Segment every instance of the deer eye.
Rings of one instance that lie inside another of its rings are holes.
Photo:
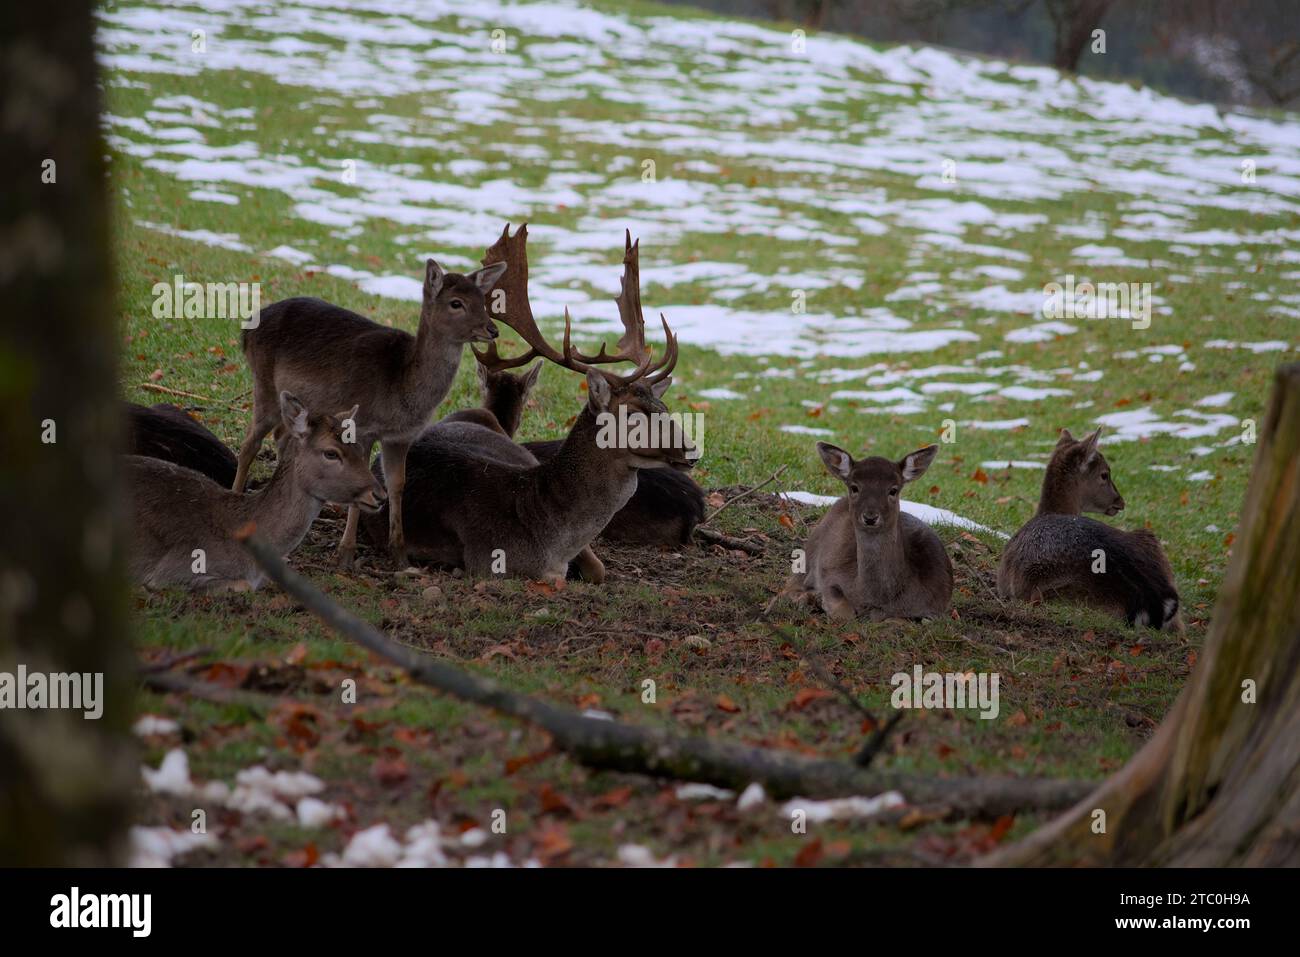
[[[451,300],[449,304],[451,308],[456,309],[463,309],[464,307],[463,301],[457,298]]]
[[[322,452],[324,458],[328,461],[335,462],[341,461],[341,457],[339,453],[332,449],[328,449]]]
[[[1101,477],[1103,481],[1109,482],[1111,478],[1109,471],[1101,473]]]
[[[855,495],[859,493],[860,489],[858,485],[854,484],[849,486],[849,489],[851,494]]]
[[[899,492],[899,488],[897,487],[890,488],[888,493],[890,497],[896,497]]]

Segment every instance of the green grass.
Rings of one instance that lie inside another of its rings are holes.
[[[1080,435],[1098,415],[1147,407],[1163,421],[1214,392],[1234,393],[1218,413],[1259,420],[1275,364],[1296,354],[1206,348],[1206,340],[1293,340],[1293,323],[1274,310],[1295,280],[1275,246],[1210,246],[1193,259],[1171,252],[1169,242],[1077,238],[1057,231],[1090,216],[1107,237],[1122,226],[1133,196],[1108,188],[1105,163],[1063,143],[1073,163],[1093,171],[1094,188],[1026,202],[954,193],[1001,214],[1042,214],[1044,223],[1004,237],[995,224],[968,226],[962,239],[1028,253],[1015,289],[1035,289],[1068,273],[1152,284],[1168,309],[1141,332],[1120,321],[1076,321],[1078,334],[1026,345],[1002,338],[1037,317],[979,309],[951,294],[997,283],[970,277],[990,257],[922,245],[915,230],[893,230],[832,247],[752,233],[689,231],[672,245],[643,245],[646,308],[714,303],[715,289],[704,282],[654,283],[655,267],[700,262],[740,263],[757,276],[852,268],[863,283],[808,290],[808,312],[847,316],[886,306],[919,329],[959,326],[980,336],[932,351],[847,358],[725,355],[684,340],[670,405],[706,413],[705,456],[695,475],[706,489],[755,484],[785,465],[781,488],[839,494],[813,450],[814,437],[779,431],[782,424],[826,428],[849,451],[895,457],[937,439],[945,420],[1031,419],[1013,432],[962,426],[909,496],[1009,534],[1033,513],[1041,472],[981,467],[985,461],[1044,457],[1063,426]],[[511,829],[488,847],[553,863],[607,863],[629,841],[692,863],[793,863],[815,838],[824,841],[803,863],[929,863],[970,858],[987,832],[958,823],[824,824],[797,836],[771,811],[745,816],[729,805],[677,801],[668,784],[586,771],[555,755],[505,774],[505,761],[544,750],[540,735],[416,688],[334,637],[272,590],[250,596],[216,599],[166,593],[137,597],[137,643],[144,657],[203,649],[198,661],[280,666],[301,641],[307,656],[290,666],[288,697],[316,705],[318,740],[305,747],[280,714],[144,692],[140,709],[178,717],[196,779],[227,779],[251,764],[310,769],[328,781],[328,798],[350,803],[348,823],[322,834],[248,818],[223,822],[221,850],[193,861],[285,863],[308,843],[339,851],[351,830],[381,821],[404,826],[432,816],[451,829],[506,807]],[[469,583],[448,576],[405,582],[364,570],[346,577],[327,568],[338,517],[321,521],[295,560],[343,603],[402,640],[563,704],[605,709],[628,721],[845,756],[862,744],[860,716],[832,696],[796,710],[793,695],[819,679],[758,617],[818,512],[761,498],[725,511],[718,524],[732,534],[754,529],[770,540],[759,560],[701,549],[661,554],[605,547],[612,580],[547,597],[516,582]],[[932,670],[998,671],[1003,677],[1000,720],[925,711],[908,717],[882,760],[890,768],[928,773],[1102,777],[1135,751],[1178,693],[1206,627],[1250,474],[1251,446],[1217,447],[1234,429],[1199,441],[1161,435],[1105,449],[1128,507],[1120,523],[1156,528],[1173,562],[1190,629],[1185,636],[1136,634],[1083,608],[1002,606],[990,593],[1000,538],[941,530],[959,554],[954,619],[838,628],[819,615],[785,611],[779,619],[879,715],[889,707],[889,676],[919,663]],[[153,166],[123,144],[157,144],[150,136],[116,125],[112,163],[124,399],[145,403],[168,400],[146,384],[203,397],[173,397],[233,446],[247,424],[251,384],[232,321],[154,319],[152,286],[181,272],[188,281],[260,282],[262,301],[314,294],[396,327],[415,329],[416,306],[364,293],[355,283],[259,253],[285,244],[309,252],[316,262],[417,279],[429,253],[459,265],[476,262],[503,223],[433,247],[419,226],[375,216],[351,234],[303,218],[282,190],[220,183],[239,205],[190,200],[195,186]],[[856,234],[850,215],[782,193],[796,187],[839,198],[875,190],[892,202],[941,197],[902,172],[860,171],[852,180],[782,171],[702,146],[688,152],[564,138],[522,119],[512,124],[430,111],[430,97],[407,94],[350,99],[249,71],[211,70],[185,75],[110,72],[107,109],[116,117],[146,117],[158,97],[185,95],[226,110],[253,107],[252,117],[199,128],[209,148],[252,144],[258,156],[292,156],[325,169],[403,169],[414,179],[476,187],[497,179],[538,188],[559,168],[612,183],[636,180],[641,158],[655,158],[661,179],[698,178],[690,164],[707,161],[721,170],[710,177],[834,234]],[[918,414],[866,414],[869,402],[827,399],[835,388],[864,389],[868,374],[969,363],[971,371],[937,378],[1070,388],[1071,396],[1037,403],[943,394]],[[797,107],[753,137],[881,127],[893,111],[945,92],[919,88],[836,104],[830,118]],[[640,106],[598,96],[531,100],[517,85],[509,93],[528,115],[591,125],[657,120]],[[577,377],[548,367],[520,432],[523,439],[559,436],[583,400]],[[1294,231],[1297,215],[1195,206],[1186,230]],[[1170,267],[1085,267],[1070,252],[1086,242],[1122,245],[1125,256]],[[420,145],[354,139],[380,114],[405,119]],[[531,211],[530,222],[556,231],[581,229],[589,211],[560,204]],[[141,223],[235,235],[255,253],[234,251],[170,236]],[[778,284],[724,303],[760,313],[788,309],[790,290]],[[714,65],[683,61],[677,67],[706,92],[716,71],[746,64],[746,54],[727,50]],[[186,802],[152,798],[141,820],[184,824]],[[376,761],[396,753],[411,766],[406,780],[388,786],[370,775]],[[473,369],[465,362],[444,410],[477,404]],[[890,302],[917,272],[935,273],[942,292]],[[1158,147],[1165,139],[1137,128],[1116,132],[1113,146]],[[600,10],[695,18],[678,8],[600,3]],[[362,701],[353,709],[338,703],[337,680],[362,678]],[[546,858],[546,830],[565,827],[573,849]],[[632,200],[599,210],[613,224],[645,212]],[[1154,363],[1140,349],[1173,343],[1186,353]],[[312,185],[343,197],[357,191],[330,174]],[[864,370],[855,381],[831,384],[819,375],[840,368]],[[723,386],[747,394],[743,400],[710,400],[699,393]],[[1064,108],[1049,115],[1090,130],[1092,118]],[[578,318],[615,315],[611,303],[577,306]],[[534,265],[557,253],[536,228]],[[658,703],[641,704],[643,679],[657,681]],[[1105,373],[1099,382],[1075,380],[1081,362]],[[633,76],[642,63],[631,49],[618,67]],[[446,597],[434,605],[420,595],[435,580]],[[223,37],[257,38],[251,26],[231,28]],[[1016,822],[1012,838],[1041,820],[1029,814]],[[265,450],[254,474],[265,479],[273,461]],[[339,48],[331,36],[304,34],[303,40]],[[707,637],[707,651],[686,645],[690,635]],[[596,799],[629,786],[622,803]],[[483,164],[453,175],[453,160]],[[603,257],[616,276],[619,248]],[[1229,133],[1217,144],[1231,160]]]

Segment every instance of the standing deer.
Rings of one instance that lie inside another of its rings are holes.
[[[505,321],[531,348],[520,356],[503,360],[492,343],[482,358],[497,370],[521,366],[538,356],[586,376],[589,399],[554,457],[540,464],[501,433],[475,422],[442,423],[427,430],[410,449],[404,523],[412,553],[429,562],[466,569],[474,577],[502,574],[561,583],[569,566],[636,492],[639,470],[665,467],[689,469],[695,449],[662,403],[678,353],[677,340],[663,319],[667,348],[657,364],[645,342],[639,290],[638,246],[626,239],[622,290],[616,300],[625,331],[613,355],[603,345],[596,356],[583,355],[571,345],[571,325],[567,312],[563,349],[557,349],[543,338],[532,315],[527,292],[526,225],[511,237],[507,228],[483,262],[509,261],[509,268],[497,287],[506,291]],[[667,440],[648,443],[606,442],[608,415],[630,423],[662,423]],[[635,370],[621,377],[597,366],[619,362],[636,362]],[[382,536],[382,523],[377,516],[367,527]]]
[[[864,615],[875,621],[890,618],[933,618],[944,614],[949,608],[954,581],[952,564],[937,534],[924,522],[900,510],[900,496],[903,485],[920,477],[928,468],[939,448],[935,444],[911,453],[896,462],[878,456],[856,461],[844,450],[821,441],[816,447],[829,472],[846,483],[848,495],[837,500],[810,534],[805,549],[806,572],[792,576],[782,593],[820,604],[833,617],[845,619]]]
[[[196,471],[154,458],[135,455],[125,457],[133,514],[129,567],[133,580],[148,587],[175,585],[206,591],[244,590],[257,587],[264,575],[235,537],[235,532],[251,521],[282,556],[296,549],[327,500],[377,511],[386,493],[370,472],[360,445],[342,441],[343,422],[356,419],[357,407],[334,415],[313,414],[292,394],[283,392],[278,404],[286,435],[277,467],[266,487],[244,495],[218,485]]]
[[[694,529],[704,518],[704,495],[702,489],[688,474],[671,469],[646,469],[639,474],[637,488],[631,499],[613,517],[600,534],[600,538],[624,543],[676,546],[691,542]],[[443,418],[442,423],[473,422],[514,439],[529,395],[539,376],[541,361],[523,375],[514,375],[487,356],[475,354],[483,407],[454,412]],[[550,460],[564,444],[562,439],[523,442],[523,447],[540,461]]]
[[[416,335],[382,325],[347,310],[315,298],[290,298],[263,308],[257,327],[243,331],[243,349],[254,378],[253,417],[240,451],[233,490],[243,491],[252,461],[263,439],[277,426],[276,395],[285,389],[299,395],[311,408],[339,408],[358,402],[368,410],[365,426],[354,438],[368,459],[375,442],[379,442],[389,498],[393,503],[388,540],[392,560],[400,568],[407,563],[401,516],[407,451],[451,387],[466,342],[492,340],[498,333],[485,307],[485,296],[507,268],[501,261],[466,276],[445,271],[431,258],[427,262],[419,327]],[[359,510],[352,505],[338,553],[339,564],[349,568],[354,558]]]
[[[1109,464],[1098,447],[1100,428],[1079,441],[1064,429],[1046,469],[1037,512],[1008,542],[999,564],[997,583],[998,596],[1036,602],[1056,597],[1080,601],[1125,618],[1128,624],[1182,630],[1178,596],[1170,564],[1156,536],[1148,529],[1125,531],[1080,515],[1085,511],[1114,516],[1126,506],[1114,485]]]

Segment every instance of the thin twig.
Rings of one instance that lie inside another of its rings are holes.
[[[707,516],[701,524],[708,524],[720,513],[728,507],[765,487],[774,481],[787,469],[789,465],[782,465],[770,476],[760,484],[740,493],[724,503]]]
[[[228,688],[208,682],[201,681],[178,674],[168,673],[145,673],[140,676],[141,682],[150,689],[166,693],[181,693],[218,703],[240,705],[260,712],[274,708],[279,701],[274,696],[258,692]]]
[[[881,750],[888,736],[907,713],[899,708],[882,726],[877,726],[873,735],[853,758],[853,762],[860,767],[868,767]]]
[[[169,395],[189,398],[224,406],[234,411],[245,411],[226,401],[186,391],[173,389],[149,382],[139,384],[139,388]]]
[[[208,656],[213,653],[213,649],[204,647],[181,654],[170,655],[158,661],[140,665],[139,671],[143,674],[150,674],[168,671],[177,666],[197,658]]]
[[[887,737],[906,712],[898,710],[882,725],[870,710],[865,707],[852,692],[834,677],[824,665],[819,656],[808,644],[795,640],[793,635],[776,626],[768,625],[773,633],[789,642],[813,671],[817,677],[851,707],[864,717],[874,730],[872,735],[854,757],[853,761],[857,766],[866,768],[882,748]]]

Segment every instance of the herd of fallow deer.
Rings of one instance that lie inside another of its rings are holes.
[[[215,591],[255,588],[263,577],[234,534],[250,521],[285,556],[297,547],[326,502],[348,508],[337,560],[344,569],[353,565],[359,530],[401,570],[411,560],[482,577],[501,574],[560,583],[572,570],[590,582],[603,582],[606,570],[592,548],[598,538],[653,545],[685,545],[703,518],[704,493],[687,473],[698,451],[674,423],[661,443],[600,441],[602,418],[673,420],[663,402],[678,355],[677,339],[664,318],[665,349],[657,361],[646,341],[639,289],[639,246],[627,236],[617,308],[624,332],[614,350],[585,355],[573,346],[568,312],[561,346],[547,342],[534,319],[528,299],[527,228],[523,225],[488,248],[482,268],[468,275],[449,273],[428,260],[418,330],[414,336],[315,298],[292,298],[269,305],[243,337],[243,350],[254,378],[252,419],[237,458],[216,436],[174,406],[129,407],[131,454],[126,459],[134,513],[130,568],[135,581],[149,587],[176,586]],[[820,459],[847,488],[809,535],[796,572],[773,599],[810,603],[836,618],[929,619],[948,613],[954,584],[953,565],[936,531],[901,508],[904,486],[926,473],[938,450],[933,444],[893,460],[874,456],[856,460],[842,448],[818,442]],[[1168,559],[1150,530],[1125,531],[1082,515],[1083,511],[1113,516],[1124,507],[1095,432],[1080,440],[1063,431],[1046,470],[1037,512],[1006,545],[997,574],[998,597],[1035,602],[1061,596],[1105,609],[1136,625],[1181,628],[1179,601]],[[563,439],[519,444],[513,438],[545,361],[585,376],[587,401]],[[474,343],[483,404],[429,421],[451,388],[466,343]],[[269,482],[254,492],[244,492],[253,458],[271,433],[277,445],[277,466]],[[521,336],[528,350],[511,358],[499,354],[495,319]]]

